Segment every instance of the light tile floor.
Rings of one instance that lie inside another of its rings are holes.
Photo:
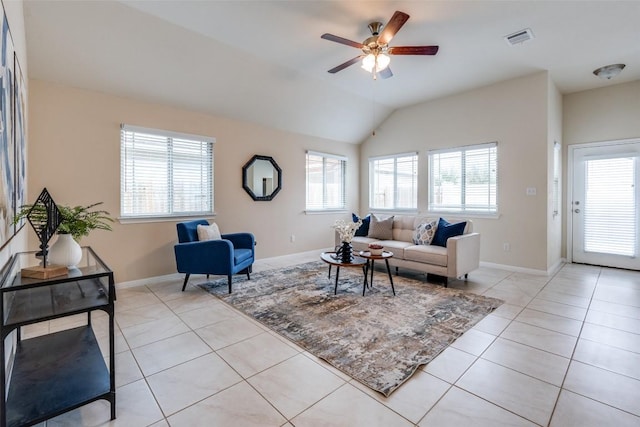
[[[185,292],[181,292],[181,279],[118,289],[116,344],[117,420],[109,422],[108,403],[99,401],[48,421],[47,426],[321,426],[564,426],[640,426],[640,272],[567,264],[552,278],[485,268],[470,273],[468,281],[450,281],[450,287],[500,298],[506,303],[481,321],[386,399],[193,285],[206,279],[194,276]],[[254,265],[255,272],[318,259],[318,251],[261,260]],[[82,324],[84,316],[35,325],[22,331],[25,338]],[[107,324],[105,316],[95,316],[93,326],[105,352]],[[424,280],[425,276],[400,271]]]

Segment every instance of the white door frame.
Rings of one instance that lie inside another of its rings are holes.
[[[573,218],[572,211],[573,207],[572,203],[573,199],[574,157],[575,150],[580,148],[601,147],[612,145],[617,145],[631,143],[640,143],[640,138],[630,138],[628,139],[614,140],[572,144],[568,145],[567,173],[566,177],[567,189],[567,197],[565,201],[566,225],[566,259],[569,263],[573,262]]]

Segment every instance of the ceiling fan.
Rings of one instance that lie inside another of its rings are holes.
[[[362,54],[327,71],[332,74],[338,72],[358,62],[362,59],[362,68],[372,73],[375,79],[378,74],[383,78],[390,78],[393,74],[389,67],[390,60],[389,55],[434,55],[438,52],[439,46],[412,46],[390,47],[387,45],[395,35],[406,22],[410,18],[408,14],[398,11],[396,11],[385,26],[380,22],[372,22],[367,26],[373,35],[360,43],[327,33],[323,34],[320,38],[357,48],[362,50]]]

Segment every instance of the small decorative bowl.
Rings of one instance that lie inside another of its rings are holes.
[[[375,244],[371,244],[373,245],[369,245],[369,251],[372,256],[381,256],[383,251],[383,246],[381,245]]]

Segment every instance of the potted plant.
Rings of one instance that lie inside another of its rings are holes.
[[[76,206],[72,207],[63,205],[56,205],[61,215],[61,222],[56,231],[58,238],[48,251],[48,260],[53,264],[65,265],[69,267],[74,267],[80,261],[82,254],[78,241],[84,236],[88,236],[91,231],[97,229],[112,231],[111,223],[114,221],[106,210],[91,210],[103,202],[99,202],[85,206]],[[32,219],[34,216],[33,210],[38,215],[47,216],[43,206],[39,205],[23,205],[12,222],[16,224],[22,219],[27,217],[31,212]]]

